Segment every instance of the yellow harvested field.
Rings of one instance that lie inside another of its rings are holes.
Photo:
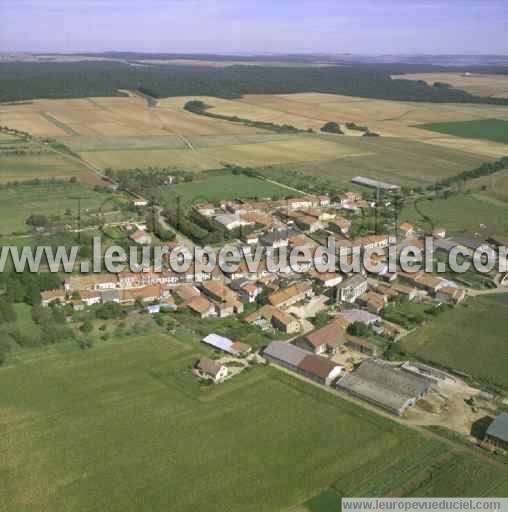
[[[411,73],[403,75],[395,75],[391,78],[413,80],[422,80],[431,85],[437,82],[447,83],[456,88],[464,90],[473,94],[483,96],[504,97],[508,97],[508,75],[480,74],[448,73],[437,73]]]
[[[259,130],[220,120],[201,118],[182,109],[182,105],[149,107],[145,99],[138,97],[113,97],[111,98],[93,98],[46,100],[35,100],[29,104],[9,105],[0,105],[0,117],[4,125],[40,136],[61,137],[82,135],[87,136],[101,135],[105,136],[166,135],[170,134],[187,135],[202,135],[247,134],[258,133]]]
[[[278,139],[270,138],[265,141],[254,141],[244,144],[236,142],[229,144],[211,144],[201,147],[195,146],[185,149],[161,149],[102,151],[85,151],[80,153],[81,158],[100,167],[110,167],[118,169],[136,167],[159,166],[168,166],[183,167],[187,169],[203,170],[221,167],[226,164],[235,164],[245,166],[261,166],[274,164],[331,160],[347,157],[368,156],[372,154],[370,151],[348,146],[347,142],[328,140],[324,140],[314,136],[301,135],[292,137],[282,136]]]

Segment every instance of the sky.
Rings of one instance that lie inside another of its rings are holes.
[[[337,0],[57,0],[0,0],[0,52],[17,51],[54,52],[106,51],[110,50],[179,53],[217,53],[236,54],[277,53],[430,54],[508,54],[508,0],[353,0],[345,2]]]

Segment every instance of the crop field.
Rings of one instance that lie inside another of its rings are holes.
[[[506,144],[508,143],[508,121],[497,119],[483,119],[485,120],[464,121],[460,122],[434,123],[418,125],[417,127],[428,130],[464,138],[488,140],[495,142]]]
[[[482,163],[491,159],[453,149],[427,145],[421,142],[397,138],[348,137],[345,142],[353,153],[339,158],[322,161],[287,164],[264,170],[262,174],[266,174],[285,183],[291,178],[287,171],[293,171],[303,179],[314,178],[327,181],[336,186],[343,186],[356,176],[365,176],[397,184],[414,186],[427,185],[445,177],[455,175],[467,169],[474,169]]]
[[[82,211],[98,209],[112,195],[101,192],[97,192],[87,185],[77,183],[56,184],[29,185],[23,185],[5,188],[0,190],[0,234],[7,234],[27,231],[26,220],[31,214],[58,215],[63,217],[66,210],[70,208],[74,219],[77,214],[78,198],[81,198],[81,205]],[[108,203],[107,209],[111,209],[111,203]]]
[[[81,181],[96,184],[100,181],[96,176],[83,166],[77,162],[69,160],[58,155],[50,153],[18,155],[1,155],[0,151],[0,183],[4,183],[37,179],[68,179],[74,177]]]
[[[220,386],[199,386],[189,370],[198,355],[198,345],[180,343],[153,327],[145,327],[143,335],[136,334],[97,344],[87,351],[50,348],[34,357],[18,358],[15,364],[0,370],[0,387],[5,391],[0,398],[0,449],[2,453],[2,510],[6,512],[25,510],[78,511],[107,510],[111,512],[142,510],[182,512],[202,510],[213,512],[228,510],[276,512],[306,501],[332,485],[342,492],[365,495],[380,494],[468,496],[498,495],[506,486],[508,472],[483,459],[456,450],[274,369],[257,367]]]
[[[204,172],[199,178],[191,182],[179,184],[168,189],[170,197],[180,197],[184,203],[209,201],[218,201],[223,199],[246,198],[253,198],[297,196],[298,193],[281,186],[256,178],[249,177],[241,175],[236,176],[227,174],[216,176],[208,176]]]
[[[461,89],[476,95],[484,96],[503,97],[508,97],[508,78],[506,75],[486,74],[473,74],[439,72],[435,73],[410,73],[402,75],[395,75],[391,77],[410,80],[422,80],[432,85],[436,82],[446,83],[455,88]]]
[[[351,147],[348,140],[329,140],[309,135],[282,136],[268,135],[267,137],[257,136],[248,136],[244,142],[241,137],[215,137],[195,138],[187,141],[185,149],[161,149],[143,148],[102,151],[98,150],[79,152],[80,156],[85,160],[101,167],[110,167],[119,169],[131,167],[164,166],[173,166],[190,170],[206,170],[221,167],[228,163],[244,166],[257,166],[297,162],[321,161],[347,157],[360,157],[369,155],[369,148]]]
[[[506,354],[508,349],[508,338],[502,335],[506,330],[506,320],[508,313],[508,306],[507,295],[491,295],[493,296],[472,299],[437,317],[423,327],[403,339],[402,348],[428,361],[465,372],[483,381],[503,388],[508,389],[508,374],[506,370],[506,359],[501,356]]]
[[[451,233],[458,233],[462,232],[473,233],[485,231],[487,233],[501,233],[508,230],[508,204],[493,200],[485,194],[461,194],[445,199],[436,199],[432,201],[420,201],[417,208],[433,221],[434,227],[444,227]],[[412,205],[404,208],[400,215],[400,219],[420,226],[425,229],[431,228]]]

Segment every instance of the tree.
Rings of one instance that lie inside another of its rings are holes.
[[[321,131],[324,132],[332,133],[337,134],[342,134],[344,133],[341,129],[339,124],[335,122],[327,122],[326,124],[321,127]]]
[[[351,336],[367,337],[370,333],[371,332],[370,327],[363,323],[358,321],[355,321],[347,327],[347,331]]]
[[[5,323],[12,322],[16,321],[16,313],[14,309],[13,304],[4,299],[0,299],[0,323]]]
[[[32,214],[26,219],[26,224],[34,228],[45,228],[49,227],[50,223],[48,217],[42,214]]]
[[[84,334],[88,334],[93,331],[93,326],[92,322],[88,319],[86,319],[83,323],[80,328],[80,331],[84,333]]]

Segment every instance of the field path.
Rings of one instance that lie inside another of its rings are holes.
[[[304,195],[311,195],[306,192],[302,191],[298,189],[284,184],[276,181],[272,179],[270,179],[260,175],[256,175],[257,178],[286,189],[297,192],[298,193]]]

